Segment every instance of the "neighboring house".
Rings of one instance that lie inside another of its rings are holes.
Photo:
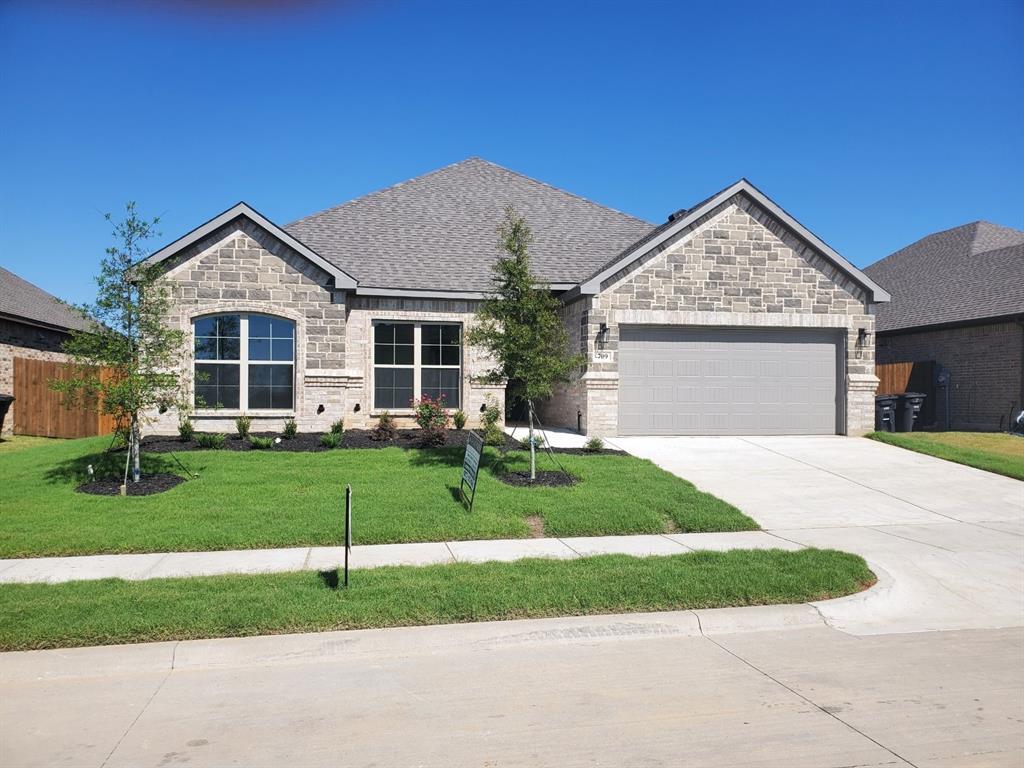
[[[284,418],[294,416],[302,429],[321,429],[342,416],[348,426],[367,426],[382,409],[407,417],[412,397],[442,394],[475,422],[488,394],[502,400],[505,389],[478,380],[489,364],[482,352],[464,345],[465,331],[492,281],[491,267],[498,255],[496,228],[508,203],[525,216],[535,236],[531,251],[535,273],[561,299],[573,349],[583,350],[589,360],[584,372],[539,408],[545,425],[576,428],[578,419],[587,434],[859,434],[872,428],[874,391],[873,306],[889,295],[744,179],[656,226],[474,157],[284,226],[276,225],[242,202],[150,256],[149,263],[165,263],[178,308],[169,322],[193,336],[197,428],[230,430],[233,417],[244,410],[253,417],[253,429],[279,429]],[[159,431],[174,431],[177,417],[167,412],[158,424]]]
[[[77,313],[55,297],[0,266],[0,394],[14,394],[14,358],[63,362],[69,358],[59,350],[71,330],[86,330],[86,321]],[[19,402],[15,401],[3,422],[4,435],[12,433]],[[20,403],[20,407],[25,407],[27,403]]]
[[[868,267],[864,272],[893,293],[893,302],[877,307],[877,363],[936,361],[939,367],[937,377],[947,385],[936,390],[935,415],[938,426],[967,430],[1008,430],[1011,418],[1022,410],[1024,399],[1024,232],[982,221],[929,235]]]

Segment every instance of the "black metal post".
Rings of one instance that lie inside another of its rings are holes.
[[[346,485],[345,508],[344,553],[344,587],[348,588],[349,582],[349,558],[351,546],[351,523],[352,501],[352,490],[351,485]]]

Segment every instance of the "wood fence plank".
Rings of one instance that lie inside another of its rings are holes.
[[[74,371],[67,363],[14,357],[15,434],[68,438],[73,438],[109,434],[114,430],[113,419],[90,408],[64,408],[61,394],[50,389],[50,380],[67,380],[74,377]],[[109,377],[109,371],[105,369],[101,372],[101,378]]]

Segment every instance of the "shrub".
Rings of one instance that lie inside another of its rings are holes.
[[[292,418],[290,418],[285,421],[283,432],[282,434],[285,439],[293,439],[297,434],[297,422]]]
[[[268,437],[253,436],[250,440],[251,449],[261,450],[270,449],[273,444],[273,440]]]
[[[492,426],[497,426],[502,417],[502,411],[496,399],[493,395],[488,394],[485,399],[485,404],[482,411],[481,420],[485,431]]]
[[[196,441],[201,448],[215,450],[223,449],[227,437],[222,433],[201,433],[196,435]]]
[[[416,422],[423,432],[422,437],[423,444],[435,446],[444,444],[446,440],[446,433],[450,419],[442,396],[435,399],[425,396],[413,402]]]
[[[483,440],[486,445],[502,447],[505,442],[505,434],[500,428],[493,424],[491,425],[485,426],[483,433]]]
[[[243,413],[235,419],[236,430],[239,438],[244,439],[249,436],[251,425],[251,418],[247,415]]]
[[[467,420],[467,414],[461,409],[454,412],[452,419],[454,426],[456,430],[461,430],[465,427]]]
[[[338,419],[331,424],[330,429],[330,433],[334,434],[339,436],[343,434],[344,430],[344,419]]]
[[[583,450],[589,453],[599,453],[604,447],[603,441],[598,437],[592,437],[586,441],[583,447]]]
[[[387,441],[394,440],[397,434],[397,429],[395,423],[394,418],[389,411],[385,410],[378,415],[378,422],[371,433],[371,439],[379,441]]]
[[[320,444],[326,448],[331,449],[338,448],[341,443],[341,439],[340,435],[334,432],[328,432],[321,435],[320,440]]]
[[[179,437],[182,441],[187,442],[193,440],[195,433],[194,426],[189,417],[186,417],[179,422],[178,431]]]
[[[528,448],[532,440],[534,449],[539,449],[544,447],[545,441],[543,436],[535,432],[535,433],[531,440],[528,436],[526,442]]]

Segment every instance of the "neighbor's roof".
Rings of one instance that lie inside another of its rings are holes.
[[[88,330],[89,322],[77,312],[52,295],[0,266],[0,315],[22,320],[32,323],[61,329]]]
[[[652,224],[478,158],[471,158],[288,224],[283,228],[330,262],[356,278],[361,288],[484,292],[492,288],[490,267],[499,256],[496,227],[509,203],[528,221],[534,237],[530,252],[534,274],[551,284],[578,283],[654,228]]]
[[[893,295],[891,303],[877,307],[876,330],[881,332],[925,326],[972,321],[1024,313],[1024,232],[983,221],[975,222],[929,235],[866,268],[865,272]]]

